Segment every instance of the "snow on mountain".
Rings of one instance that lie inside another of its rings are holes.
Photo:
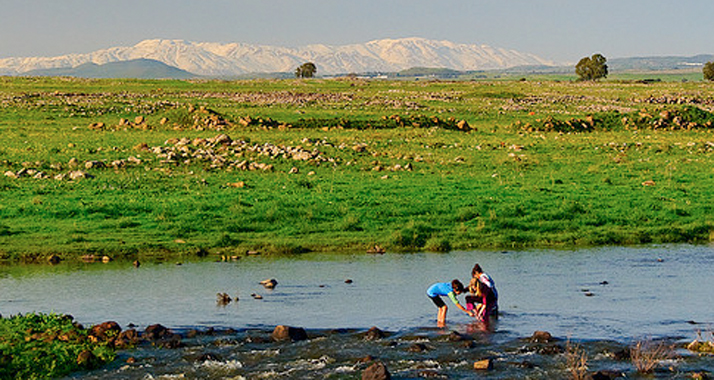
[[[366,43],[340,46],[312,45],[296,48],[291,48],[235,43],[192,42],[180,40],[145,40],[131,47],[116,47],[85,54],[72,54],[54,57],[0,58],[0,75],[17,75],[31,70],[74,67],[86,63],[102,64],[143,58],[156,60],[193,73],[208,76],[229,76],[261,72],[291,72],[299,65],[309,61],[315,63],[320,75],[372,72],[393,72],[415,67],[447,68],[461,71],[471,70],[498,69],[526,65],[555,65],[553,62],[525,53],[482,45],[458,44],[447,41],[437,41],[420,38],[374,40]]]

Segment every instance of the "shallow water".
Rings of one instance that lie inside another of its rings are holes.
[[[473,334],[470,318],[456,308],[450,306],[447,329],[435,329],[436,309],[424,294],[430,283],[458,278],[467,283],[472,265],[477,261],[495,279],[499,291],[501,315],[494,334],[478,335],[492,350],[498,347],[499,352],[537,330],[547,330],[557,337],[583,342],[615,341],[625,345],[638,340],[664,338],[685,341],[694,339],[698,330],[709,331],[714,324],[712,304],[714,297],[714,246],[679,246],[619,247],[573,250],[536,250],[512,252],[469,252],[368,255],[309,254],[291,258],[247,257],[235,262],[143,263],[139,269],[128,263],[64,264],[53,266],[0,267],[0,313],[5,316],[33,311],[67,313],[86,326],[113,319],[123,326],[136,325],[139,330],[155,322],[179,331],[210,328],[238,330],[237,335],[221,338],[234,340],[220,357],[241,356],[230,376],[252,376],[245,369],[244,341],[251,331],[264,335],[280,324],[303,327],[327,343],[302,343],[305,351],[293,357],[280,356],[282,365],[308,357],[325,367],[335,376],[345,364],[327,354],[323,364],[313,351],[346,350],[352,344],[363,344],[355,335],[374,326],[411,341],[422,334],[430,342],[453,330]],[[470,367],[447,345],[434,364],[441,373],[454,377]],[[221,307],[215,302],[218,291],[241,299]],[[266,290],[258,282],[271,277],[280,282],[274,290]],[[390,359],[393,366],[409,367],[398,362],[402,351],[396,350],[399,354]],[[331,329],[347,329],[353,333],[330,334]],[[405,346],[395,337],[388,343],[395,347]],[[216,343],[195,343],[202,349]],[[342,368],[349,376],[353,376],[355,369]],[[272,351],[276,348],[260,346],[254,349]],[[355,349],[355,356],[366,354],[364,349]],[[284,373],[276,377],[294,377],[296,373]],[[215,365],[230,366],[230,359]],[[145,378],[138,373],[124,378]],[[250,296],[254,293],[262,295],[261,301]],[[176,370],[185,374],[186,368]]]

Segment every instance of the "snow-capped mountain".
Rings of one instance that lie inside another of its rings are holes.
[[[531,54],[483,45],[462,44],[417,38],[375,40],[367,43],[340,46],[312,45],[296,48],[291,48],[234,43],[191,42],[182,40],[146,40],[130,47],[116,47],[85,54],[72,54],[54,57],[0,58],[0,75],[18,75],[32,70],[75,67],[87,63],[101,64],[138,59],[152,59],[192,73],[208,76],[231,76],[249,73],[280,72],[292,72],[298,66],[308,61],[316,64],[319,75],[373,72],[393,72],[415,67],[446,68],[465,71],[470,70],[498,69],[526,65],[554,65],[554,63]]]

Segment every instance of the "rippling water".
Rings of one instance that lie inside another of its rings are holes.
[[[285,353],[286,347],[257,346],[252,348],[245,341],[253,330],[263,335],[279,324],[305,327],[325,342],[320,348],[310,347],[321,343],[303,344],[304,353],[283,361],[311,358],[308,363],[292,363],[294,367],[324,365],[335,375],[340,371],[353,372],[333,356],[303,355],[308,352],[324,350],[326,354],[338,348],[349,351],[350,342],[362,342],[354,335],[374,325],[410,342],[422,335],[430,342],[449,331],[471,332],[471,319],[456,308],[450,306],[447,329],[435,329],[436,308],[425,296],[426,288],[433,282],[458,278],[467,283],[472,265],[477,262],[495,279],[499,290],[501,315],[495,332],[484,337],[489,344],[510,345],[538,330],[546,330],[559,337],[583,341],[613,341],[626,344],[643,339],[671,338],[683,340],[693,340],[698,330],[710,330],[714,323],[712,304],[714,300],[714,247],[677,245],[628,248],[615,247],[575,250],[536,250],[512,252],[469,252],[368,255],[309,254],[291,258],[247,257],[235,262],[144,263],[139,269],[127,263],[0,267],[0,314],[7,315],[36,311],[72,314],[80,322],[87,325],[113,320],[124,326],[134,324],[139,329],[156,322],[179,331],[210,328],[238,330],[228,352],[222,354],[218,367],[247,367],[244,352],[238,360],[236,351],[256,349],[255,356],[268,355],[274,349]],[[225,306],[216,305],[216,295],[220,291],[240,299]],[[455,376],[466,361],[454,357],[446,373]],[[273,290],[264,289],[258,281],[274,277],[280,284]],[[243,376],[246,369],[234,368],[226,372]],[[333,334],[334,329],[345,329],[351,333]],[[196,342],[199,348],[216,344]],[[261,294],[262,299],[254,299],[250,294]],[[406,345],[397,339],[392,346]],[[399,354],[392,359],[399,366]],[[355,355],[367,354],[357,348]]]

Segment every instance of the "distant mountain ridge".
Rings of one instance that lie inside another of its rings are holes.
[[[115,62],[142,59],[154,60],[190,73],[211,77],[231,77],[250,73],[291,72],[302,63],[313,62],[318,68],[318,75],[324,75],[371,72],[394,72],[415,67],[426,67],[445,68],[462,71],[502,69],[515,66],[536,65],[553,66],[554,62],[526,53],[483,45],[453,43],[448,41],[438,41],[421,38],[405,38],[376,40],[361,44],[339,46],[313,45],[297,48],[289,48],[238,43],[191,42],[180,40],[146,40],[130,47],[116,47],[85,54],[71,54],[54,57],[0,58],[0,75],[24,75],[38,70],[75,68],[83,64],[92,63],[99,65]]]
[[[112,62],[100,65],[91,62],[82,64],[71,68],[59,68],[41,69],[33,70],[23,73],[23,75],[32,76],[60,76],[90,78],[126,78],[149,79],[185,79],[196,78],[197,75],[165,64],[155,60],[141,58],[132,60],[124,61]]]

